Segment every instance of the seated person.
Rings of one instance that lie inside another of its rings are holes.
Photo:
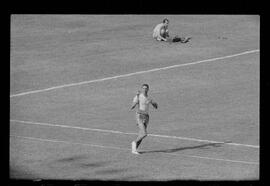
[[[169,21],[166,17],[161,24],[160,22],[158,25],[156,25],[153,31],[153,38],[157,40],[158,41],[167,41],[169,37],[168,27]]]
[[[182,37],[180,37],[177,35],[173,37],[170,37],[169,34],[168,27],[169,21],[166,17],[161,24],[160,22],[158,25],[156,25],[153,31],[153,38],[157,40],[158,41],[162,41],[171,42],[169,43],[174,42],[187,43],[192,38],[190,37],[186,37],[188,38]]]

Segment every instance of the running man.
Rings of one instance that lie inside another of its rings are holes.
[[[141,92],[139,91],[133,100],[133,104],[131,108],[131,110],[133,109],[138,105],[136,114],[137,126],[139,127],[139,131],[138,136],[136,140],[132,142],[132,153],[136,154],[140,154],[139,153],[137,150],[142,141],[147,135],[147,126],[149,122],[149,107],[150,103],[156,110],[158,108],[158,104],[155,102],[148,96],[149,86],[148,84],[143,84],[141,88],[142,89]]]
[[[153,31],[153,38],[157,40],[158,41],[167,41],[169,37],[168,27],[169,21],[166,17],[161,24],[160,22],[158,25],[156,25]]]

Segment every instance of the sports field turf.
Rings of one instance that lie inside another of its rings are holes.
[[[259,16],[252,15],[41,15],[11,15],[10,97],[10,178],[37,179],[134,180],[259,180],[259,80],[260,66],[259,35],[260,23]],[[131,154],[131,143],[136,137],[137,130],[134,111],[129,111],[133,98],[143,82],[150,85],[150,94],[159,105],[159,109],[150,111],[149,135],[140,146],[141,155]],[[170,21],[170,34],[193,38],[187,44],[158,42],[151,38],[152,30],[166,16]]]

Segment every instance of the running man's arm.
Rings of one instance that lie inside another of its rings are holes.
[[[150,101],[152,102],[150,102],[155,109],[158,109],[158,104],[152,100]]]
[[[135,108],[138,103],[139,102],[135,102],[134,104],[134,101],[131,107],[131,110]]]
[[[131,110],[134,109],[139,102],[138,95],[139,95],[139,91],[137,94],[133,99],[133,103],[131,107]]]

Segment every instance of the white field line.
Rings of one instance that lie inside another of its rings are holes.
[[[30,137],[20,136],[10,135],[10,137],[21,138],[21,139],[39,141],[45,142],[62,143],[69,144],[82,145],[94,147],[109,149],[120,150],[126,151],[130,151],[130,149],[117,147],[108,146],[91,144],[85,143],[71,142],[67,141],[63,141],[55,139],[47,139]],[[222,161],[234,163],[239,163],[255,165],[259,165],[259,162],[253,162],[236,160],[224,159],[217,158],[205,157],[199,156],[185,155],[174,153],[166,153],[167,155],[182,156],[191,158],[204,159],[209,160]]]
[[[84,130],[101,132],[110,133],[122,134],[129,135],[137,135],[137,133],[133,133],[125,132],[110,130],[101,129],[91,128],[78,127],[72,126],[62,125],[46,123],[35,122],[27,121],[15,120],[9,120],[15,124],[19,124],[19,123],[23,124],[38,125],[42,126],[57,127],[64,128],[75,129]],[[173,136],[154,134],[148,134],[148,136],[164,138],[176,139],[183,140],[200,142],[215,143],[219,143],[228,145],[239,146],[254,148],[260,148],[259,146],[253,145],[243,144],[235,143],[219,142],[221,141],[205,140],[192,138],[184,137]]]
[[[48,91],[58,89],[75,86],[84,85],[82,84],[87,84],[109,80],[120,78],[127,77],[139,74],[141,74],[158,71],[163,70],[165,70],[179,67],[193,65],[201,63],[215,61],[234,57],[252,53],[259,52],[260,50],[256,49],[258,50],[253,50],[247,51],[240,53],[226,56],[209,59],[193,62],[183,64],[179,64],[165,67],[151,69],[149,70],[134,72],[132,73],[115,76],[98,79],[73,83],[56,86],[48,88],[30,91],[20,93],[16,94],[10,95],[10,98],[15,97],[31,94]]]

